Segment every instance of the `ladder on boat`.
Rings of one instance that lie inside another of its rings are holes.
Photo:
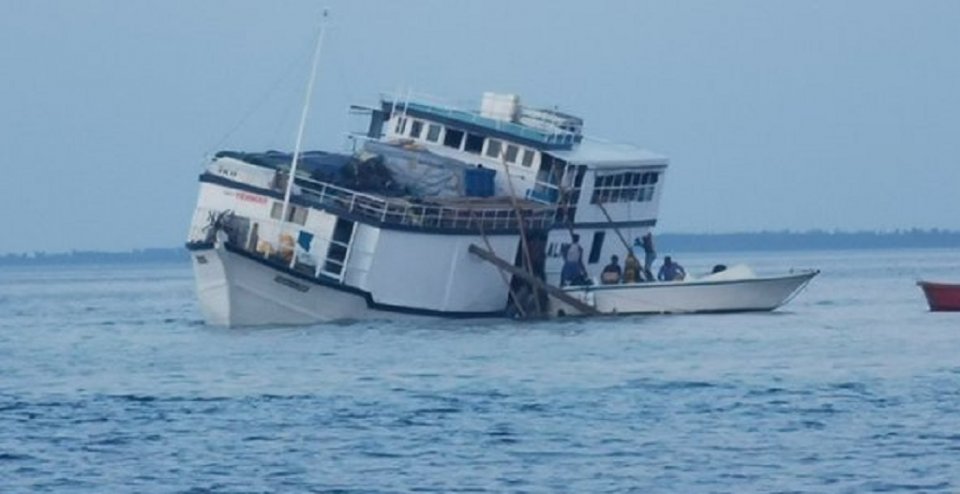
[[[341,283],[346,273],[347,262],[349,261],[350,254],[353,249],[353,240],[356,229],[356,223],[338,216],[333,230],[325,259],[322,264],[320,272],[335,279]]]

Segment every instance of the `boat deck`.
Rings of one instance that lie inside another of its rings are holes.
[[[327,183],[298,178],[297,183],[302,186],[301,197],[311,204],[336,212],[359,216],[363,219],[387,226],[391,225],[419,229],[462,230],[481,232],[515,231],[519,229],[521,217],[525,228],[540,230],[554,227],[558,208],[533,201],[503,197],[478,198],[470,197],[420,199],[387,197],[355,191]]]

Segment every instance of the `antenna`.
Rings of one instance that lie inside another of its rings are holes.
[[[323,9],[321,24],[313,57],[311,71],[306,91],[305,100],[302,110],[294,151],[285,192],[281,218],[281,224],[287,221],[290,200],[295,177],[301,152],[302,142],[313,91],[319,59],[324,39],[326,29],[328,13],[327,9]]]

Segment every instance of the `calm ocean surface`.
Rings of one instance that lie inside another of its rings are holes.
[[[200,322],[189,265],[161,265],[0,268],[0,493],[39,492],[560,492],[583,493],[616,492],[960,492],[960,313],[929,313],[915,279],[930,278],[960,281],[960,252],[940,250],[801,252],[676,256],[692,272],[704,272],[715,262],[749,261],[759,273],[816,266],[824,272],[789,306],[771,314],[630,317],[603,320],[520,323],[489,321],[383,322],[240,330],[208,328]]]

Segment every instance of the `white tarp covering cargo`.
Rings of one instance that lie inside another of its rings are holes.
[[[435,154],[426,150],[372,141],[367,141],[364,145],[364,151],[381,156],[384,164],[391,173],[395,181],[402,186],[407,188],[412,195],[422,197],[457,197],[465,195],[465,171],[473,166],[460,161]]]

